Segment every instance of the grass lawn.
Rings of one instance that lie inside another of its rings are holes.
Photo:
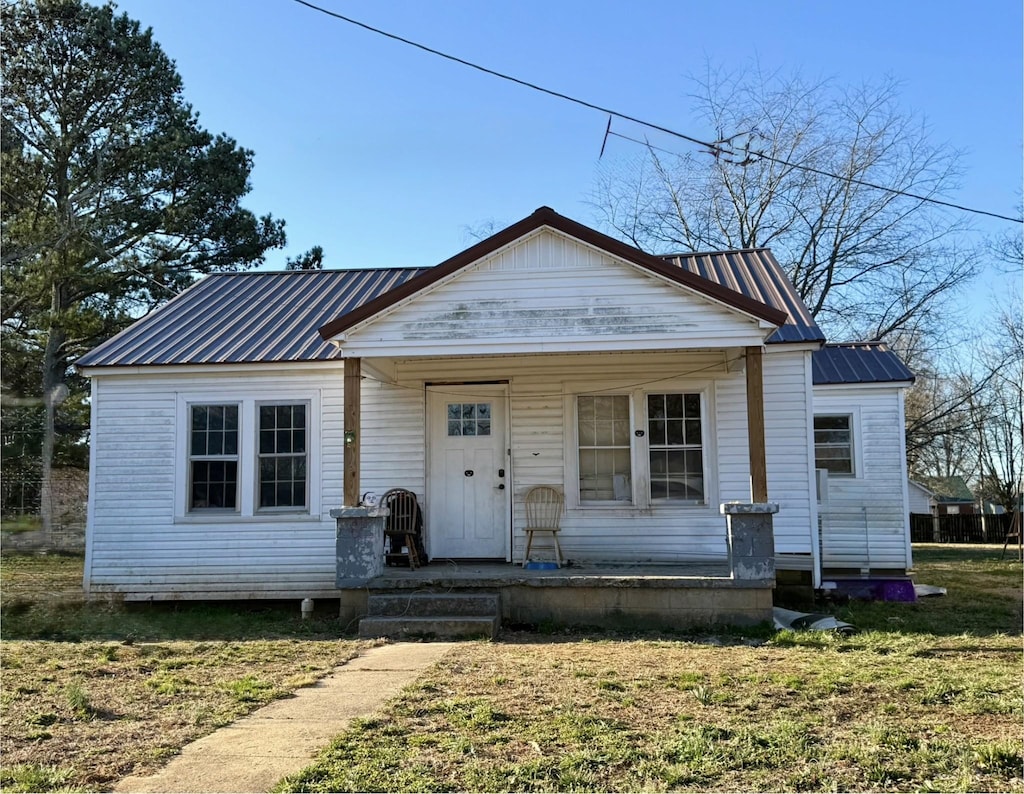
[[[852,604],[830,610],[864,630],[849,639],[821,633],[780,633],[769,641],[732,636],[685,638],[505,634],[501,643],[464,644],[377,718],[362,721],[325,750],[316,764],[280,785],[281,791],[491,791],[642,790],[779,791],[1022,791],[1021,564],[998,560],[999,548],[915,546],[919,582],[948,587],[949,596],[908,604]]]
[[[358,722],[323,752],[315,765],[281,784],[281,791],[767,790],[1022,791],[1021,564],[998,560],[999,547],[915,546],[916,581],[947,587],[950,595],[913,604],[848,604],[828,610],[863,629],[854,637],[784,632],[769,638],[728,635],[686,637],[505,633],[499,643],[466,642],[374,718]],[[302,623],[296,613],[203,605],[133,608],[83,604],[73,595],[81,576],[81,559],[5,557],[0,562],[2,596],[2,790],[104,790],[126,775],[155,769],[188,741],[322,675],[358,650],[358,642],[335,640],[342,628],[329,615]]]
[[[343,629],[336,617],[324,615],[302,622],[296,604],[289,609],[248,609],[243,606],[179,605],[121,607],[81,602],[82,557],[48,555],[0,557],[0,592],[2,596],[0,713],[2,717],[0,787],[4,792],[65,790],[108,791],[121,777],[155,771],[187,743],[317,679],[356,654],[366,643],[338,639]]]

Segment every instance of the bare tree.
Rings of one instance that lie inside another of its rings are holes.
[[[895,82],[842,91],[829,81],[813,82],[755,71],[731,74],[709,69],[690,99],[720,144],[711,151],[672,155],[650,145],[633,161],[610,164],[603,170],[592,201],[607,226],[642,249],[657,253],[770,246],[818,321],[832,338],[891,338],[903,333],[925,339],[943,319],[944,300],[975,274],[975,251],[963,245],[959,234],[968,228],[964,218],[906,193],[935,198],[946,196],[957,180],[957,153],[931,143],[924,122],[900,110]],[[887,187],[881,191],[864,183]]]

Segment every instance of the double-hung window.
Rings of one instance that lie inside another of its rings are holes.
[[[697,392],[650,393],[635,391],[628,394],[581,395],[575,396],[578,485],[578,504],[592,506],[634,504],[642,506],[654,503],[707,504],[704,439],[708,436],[703,424],[702,394]],[[649,483],[643,490],[637,484]]]
[[[238,507],[239,435],[239,406],[235,404],[192,404],[190,409],[189,462],[189,490],[188,503],[190,511],[218,509],[235,511]]]
[[[848,413],[843,415],[815,415],[814,422],[815,468],[827,469],[831,475],[855,475],[852,418]]]
[[[306,404],[260,404],[258,408],[258,509],[305,508],[307,504],[307,451],[308,447],[306,409]]]
[[[597,396],[583,395],[577,396],[577,408],[579,495],[581,502],[632,502],[632,487],[630,429],[630,399],[628,395],[615,394]]]
[[[701,399],[699,393],[647,394],[647,432],[650,468],[650,496],[652,500],[667,499],[701,503],[705,500],[703,438],[701,415]]]

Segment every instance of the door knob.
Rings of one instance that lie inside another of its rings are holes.
[[[496,485],[496,488],[500,490],[504,490],[505,488],[505,484],[503,483]]]

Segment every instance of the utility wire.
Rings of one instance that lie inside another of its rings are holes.
[[[319,6],[306,0],[293,0],[297,3],[310,9],[376,34],[489,75],[571,103],[649,128],[706,148],[715,156],[735,154],[731,148],[723,147],[723,141],[709,142],[685,134],[594,103],[589,102],[489,68],[378,28]],[[782,165],[933,204],[1020,224],[1024,223],[1023,219],[965,206],[833,173],[772,156],[764,152],[751,150],[746,153]],[[617,133],[610,132],[610,128],[606,133],[625,138]]]

